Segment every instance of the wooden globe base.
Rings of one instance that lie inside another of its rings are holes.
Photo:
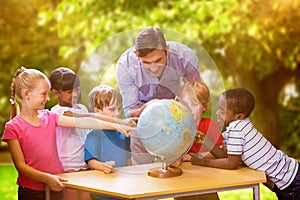
[[[154,168],[149,170],[148,172],[148,176],[154,177],[157,178],[167,178],[174,177],[182,175],[182,171],[181,169],[177,167],[173,167],[169,166],[167,169],[159,168]]]

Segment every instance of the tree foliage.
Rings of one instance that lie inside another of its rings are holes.
[[[113,36],[125,31],[141,29],[150,25],[179,32],[197,43],[201,44],[213,59],[222,75],[226,88],[235,87],[248,87],[254,94],[257,101],[256,108],[252,118],[260,131],[278,147],[281,143],[281,134],[288,138],[299,136],[299,132],[293,132],[287,131],[299,126],[298,121],[291,125],[290,123],[281,124],[282,116],[299,116],[299,112],[281,109],[280,103],[285,108],[279,97],[284,93],[284,89],[287,84],[295,84],[295,79],[300,73],[300,43],[298,38],[300,34],[300,2],[292,0],[223,0],[203,1],[189,0],[167,1],[154,0],[150,1],[117,0],[113,1],[97,0],[84,0],[74,1],[70,0],[54,1],[47,0],[41,1],[36,0],[18,1],[1,1],[1,35],[0,42],[1,48],[0,63],[2,70],[1,75],[3,83],[0,87],[1,93],[6,95],[1,97],[0,103],[3,107],[0,120],[3,124],[7,120],[8,112],[9,84],[14,70],[21,65],[39,68],[47,74],[55,67],[64,65],[78,71],[83,60],[96,49],[95,48]],[[113,48],[124,48],[128,43],[117,43]],[[289,105],[295,103],[290,101]]]

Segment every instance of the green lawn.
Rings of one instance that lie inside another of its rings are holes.
[[[244,200],[253,199],[252,194],[253,196],[253,190],[251,189],[243,189],[239,190],[235,190],[231,191],[223,192],[218,193],[221,200]],[[275,194],[266,187],[265,186],[261,184],[260,187],[260,199],[263,200],[277,200],[277,198]]]
[[[17,187],[16,183],[17,173],[13,165],[2,165],[0,163],[0,199],[3,200],[17,200]],[[223,192],[219,192],[219,196],[221,200],[245,200],[252,199],[253,192],[252,189],[241,189],[243,190],[238,190]],[[265,186],[261,185],[260,189],[261,195],[261,199],[264,200],[277,200],[276,195],[267,188]]]
[[[4,165],[0,164],[0,199],[3,200],[17,200],[17,183],[16,185],[17,172],[13,165],[9,164],[10,165],[6,164]]]

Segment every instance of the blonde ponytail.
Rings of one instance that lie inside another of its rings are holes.
[[[10,100],[11,106],[10,119],[14,118],[17,114],[19,114],[20,111],[19,106],[16,100],[16,86],[15,82],[17,77],[18,77],[18,75],[22,73],[26,68],[22,67],[18,69],[17,69],[13,77],[13,79],[11,85],[11,93]]]

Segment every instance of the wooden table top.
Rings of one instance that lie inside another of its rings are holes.
[[[183,162],[181,167],[183,174],[179,176],[170,178],[156,178],[148,176],[147,173],[149,169],[162,166],[160,163],[141,165],[122,167],[114,169],[113,173],[109,174],[104,174],[103,172],[94,170],[69,173],[58,175],[68,179],[68,182],[64,182],[64,186],[68,187],[106,195],[111,195],[117,197],[130,199],[164,195],[185,193],[190,192],[204,190],[210,190],[218,188],[234,187],[248,185],[257,184],[266,182],[266,177],[264,172],[253,170],[247,167],[242,167],[236,170],[228,170],[191,165],[189,162]]]

